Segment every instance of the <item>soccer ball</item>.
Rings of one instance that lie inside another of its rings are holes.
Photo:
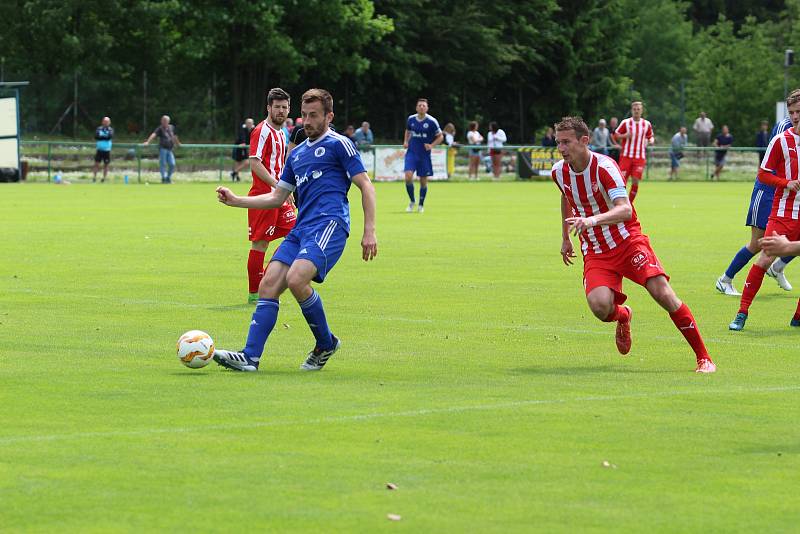
[[[177,343],[177,356],[184,365],[191,368],[201,368],[205,366],[210,362],[214,352],[214,344],[212,338],[205,332],[198,330],[192,330],[183,334],[179,339]]]

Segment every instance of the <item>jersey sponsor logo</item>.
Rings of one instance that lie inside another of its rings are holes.
[[[322,171],[320,170],[313,170],[312,173],[311,178],[314,180],[319,179],[322,175]]]
[[[631,262],[632,266],[638,269],[642,268],[647,260],[647,255],[643,252],[639,251],[634,254],[631,258]]]
[[[317,157],[322,157],[325,153],[325,148],[323,147],[319,147],[314,151],[314,155]]]
[[[427,129],[429,126],[429,125],[427,122],[423,124],[423,128]]]
[[[599,186],[598,182],[593,180],[592,182],[592,186],[591,188],[594,193],[597,193],[599,190]]]

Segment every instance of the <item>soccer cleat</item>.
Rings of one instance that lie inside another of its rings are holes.
[[[248,304],[257,304],[259,297],[258,293],[257,292],[255,293],[249,293],[248,296]]]
[[[418,209],[418,213],[423,213],[424,211],[424,207],[421,205],[419,205]]]
[[[745,323],[748,317],[747,313],[738,312],[733,321],[729,325],[729,330],[740,331],[744,329]]]
[[[321,370],[327,362],[330,357],[339,349],[341,344],[339,339],[332,335],[333,347],[326,350],[320,349],[316,347],[309,353],[305,362],[301,366],[301,370],[312,371]]]
[[[716,289],[720,292],[726,295],[735,296],[739,296],[742,294],[733,287],[732,282],[727,282],[723,280],[723,276],[720,276],[716,282]]]
[[[625,355],[629,353],[631,348],[632,342],[630,324],[632,316],[632,309],[628,306],[624,306],[629,312],[628,320],[624,322],[620,321],[617,322],[616,333],[616,346],[621,355]]]
[[[699,360],[696,368],[694,373],[702,373],[706,374],[715,373],[717,369],[715,364],[709,359],[703,359]]]
[[[254,372],[258,370],[258,364],[249,360],[243,352],[238,352],[221,349],[214,350],[213,358],[216,363],[226,368],[237,371],[250,372]]]
[[[406,210],[407,213],[411,213],[414,212],[415,204],[416,203],[410,202]]]
[[[785,274],[781,271],[775,271],[771,265],[767,271],[766,270],[766,275],[775,279],[781,288],[786,291],[790,291],[794,288],[792,286],[786,278]]]

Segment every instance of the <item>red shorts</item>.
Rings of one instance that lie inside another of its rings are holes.
[[[628,297],[622,292],[622,284],[623,276],[642,286],[651,278],[663,275],[669,280],[658,259],[651,247],[647,236],[642,235],[627,239],[624,243],[609,253],[597,254],[590,253],[584,256],[584,287],[587,295],[594,289],[598,287],[608,287],[614,291],[616,304],[623,304]]]
[[[781,217],[776,217],[770,216],[765,231],[765,236],[770,236],[774,232],[787,237],[791,241],[796,241],[800,240],[800,220]]]
[[[272,241],[284,237],[291,231],[295,224],[296,220],[296,214],[293,206],[285,202],[280,208],[263,210],[257,209],[248,209],[248,236],[250,241]]]
[[[645,158],[631,158],[624,156],[620,156],[619,167],[622,175],[626,182],[630,176],[641,179],[643,175],[646,162]]]

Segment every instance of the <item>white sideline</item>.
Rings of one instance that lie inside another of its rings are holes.
[[[405,417],[419,417],[431,415],[516,408],[539,405],[565,404],[576,402],[597,402],[659,397],[672,397],[709,394],[751,394],[775,392],[800,391],[800,386],[720,389],[700,389],[619,395],[608,395],[577,397],[572,399],[533,399],[490,404],[433,408],[394,412],[372,413],[324,417],[302,421],[288,419],[284,420],[213,425],[201,425],[190,427],[170,427],[123,431],[82,432],[67,434],[9,436],[0,438],[0,446],[11,444],[93,438],[120,437],[130,437],[154,435],[241,429],[242,430],[290,425],[294,426],[303,425],[361,421],[382,418]]]

